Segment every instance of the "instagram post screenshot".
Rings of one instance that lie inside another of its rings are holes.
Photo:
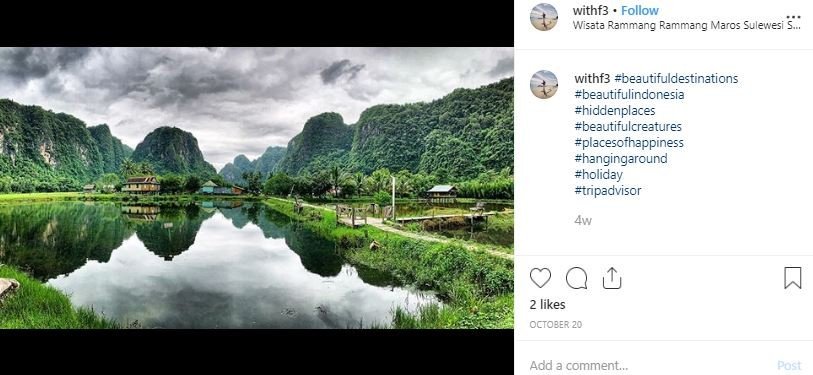
[[[150,4],[105,14],[89,5],[8,6],[0,34],[0,340],[13,349],[0,355],[0,368],[9,370],[25,356],[56,367],[94,351],[99,358],[126,358],[147,348],[170,363],[236,373],[292,368],[297,372],[585,374],[813,374],[813,240],[810,127],[813,79],[813,5],[798,0],[626,1],[515,0],[489,3],[411,3]],[[135,357],[133,370],[150,364]]]

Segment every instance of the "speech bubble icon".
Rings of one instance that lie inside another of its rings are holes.
[[[587,276],[586,272],[583,268],[579,267],[573,267],[568,270],[566,277],[566,281],[568,286],[573,289],[587,289]]]

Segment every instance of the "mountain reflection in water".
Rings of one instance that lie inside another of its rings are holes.
[[[145,206],[104,203],[91,204],[72,202],[0,206],[0,262],[14,265],[68,293],[75,305],[89,306],[125,324],[135,321],[146,327],[199,328],[340,328],[388,324],[393,310],[398,306],[414,311],[421,304],[437,301],[433,296],[401,286],[388,274],[346,263],[332,243],[263,205],[231,201],[172,206]]]

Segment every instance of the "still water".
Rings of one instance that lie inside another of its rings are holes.
[[[433,295],[399,285],[390,275],[366,268],[347,264],[337,252],[333,243],[303,228],[282,215],[259,204],[243,204],[236,202],[207,202],[180,207],[159,206],[125,206],[109,203],[64,202],[5,206],[0,207],[0,262],[18,266],[33,276],[69,294],[74,305],[90,307],[119,322],[149,328],[352,328],[389,324],[396,306],[414,311],[422,304],[438,301]]]

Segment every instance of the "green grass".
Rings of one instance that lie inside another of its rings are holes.
[[[472,251],[456,243],[439,243],[408,238],[369,226],[353,229],[336,224],[335,212],[306,207],[298,214],[293,212],[293,203],[273,199],[265,201],[268,206],[290,217],[301,221],[310,229],[336,242],[342,253],[352,263],[361,264],[390,273],[402,281],[422,289],[435,290],[443,301],[443,305],[432,304],[424,306],[415,315],[402,310],[395,310],[392,324],[393,328],[513,328],[513,262],[493,256],[482,251]],[[380,248],[371,251],[369,244],[373,241],[379,242]]]
[[[303,198],[310,203],[370,203],[374,201],[374,196],[364,195],[363,196],[359,196],[336,198],[329,196],[318,198]],[[489,199],[467,198],[462,198],[458,197],[455,201],[458,203],[471,203],[482,202],[489,203],[512,204],[515,202],[509,199]],[[396,197],[396,203],[414,203],[423,202],[423,199],[415,198]]]
[[[412,222],[414,223],[409,223],[404,226],[404,230],[411,232],[422,232],[423,230],[421,224]]]
[[[55,192],[53,193],[20,193],[0,194],[0,202],[40,201],[61,200],[66,200],[75,199],[82,195],[82,193],[74,192]]]
[[[514,226],[514,217],[513,213],[498,213],[492,216],[488,220],[488,226],[495,230],[505,231],[512,230]]]
[[[514,301],[513,294],[507,294],[471,306],[461,305],[441,306],[433,304],[420,307],[418,312],[413,314],[405,311],[400,307],[396,309],[393,320],[393,328],[404,329],[464,328],[480,329],[485,328],[513,328],[514,322],[513,308]]]
[[[0,265],[0,278],[13,278],[20,282],[20,287],[9,295],[4,296],[0,304],[0,328],[120,328],[118,324],[97,314],[90,309],[73,307],[68,296],[54,288],[43,284],[31,278],[24,273],[6,265]]]
[[[418,208],[410,208],[406,213],[400,212],[396,212],[397,216],[402,217],[436,216],[445,215],[450,215],[467,214],[472,213],[466,208],[442,207],[422,207]]]
[[[98,193],[87,194],[78,192],[56,192],[54,193],[29,193],[21,194],[17,193],[7,194],[0,194],[0,205],[5,204],[12,204],[36,202],[59,201],[100,201],[154,203],[167,202],[188,202],[214,200],[256,200],[260,197],[246,195],[236,196],[222,195],[182,194],[140,195],[132,195],[121,193],[110,194]]]

